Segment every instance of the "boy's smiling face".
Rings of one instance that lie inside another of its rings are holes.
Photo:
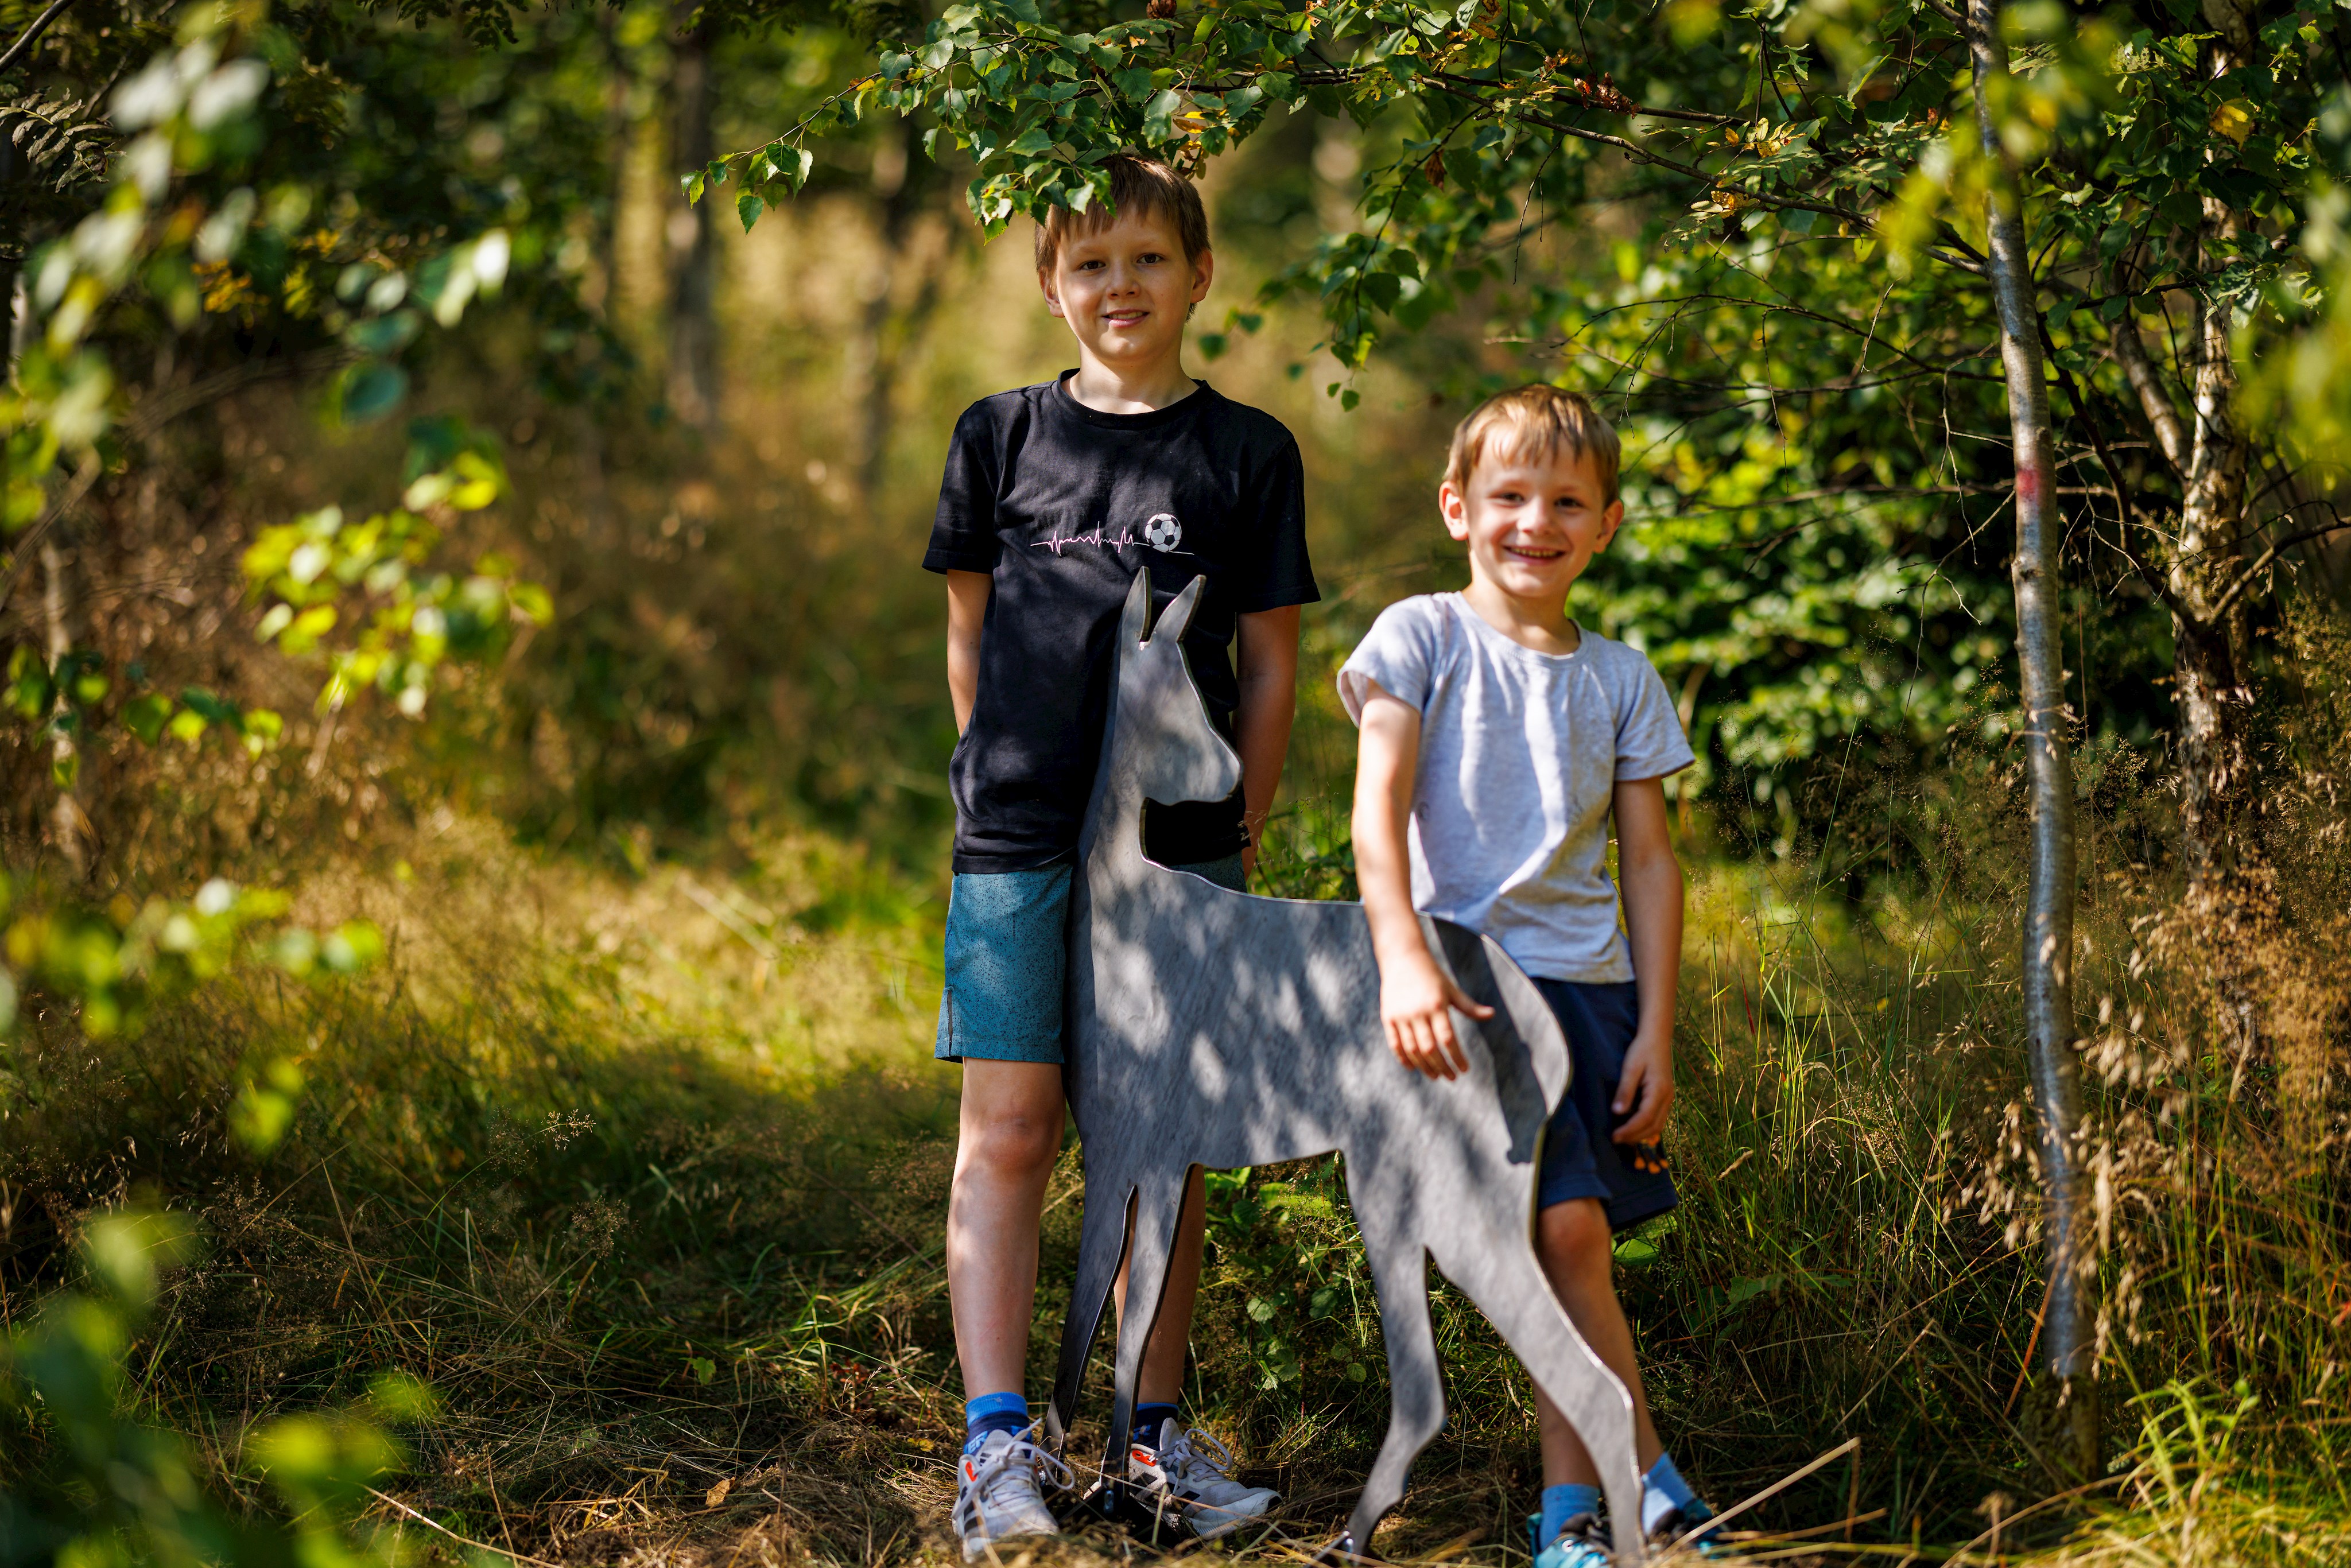
[[[1174,221],[1165,214],[1121,214],[1107,227],[1070,235],[1061,246],[1052,267],[1039,276],[1050,312],[1067,320],[1085,356],[1109,368],[1130,373],[1164,362],[1177,364],[1190,305],[1206,297],[1214,267],[1209,252],[1187,261]]]
[[[1477,463],[1461,490],[1448,482],[1440,488],[1440,507],[1449,533],[1468,545],[1474,578],[1522,605],[1562,607],[1572,585],[1613,537],[1623,517],[1622,500],[1610,500],[1594,463],[1562,448],[1551,452],[1487,458]]]

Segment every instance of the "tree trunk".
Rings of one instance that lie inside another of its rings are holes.
[[[2087,1186],[2080,1169],[2083,1114],[2071,982],[2076,883],[2073,779],[2067,738],[2059,601],[2061,520],[2055,514],[2050,418],[2040,323],[2017,190],[1991,108],[1991,83],[2009,69],[1995,0],[1969,0],[1968,16],[1975,102],[1984,155],[1993,171],[1989,205],[1990,273],[2001,330],[2001,352],[2011,418],[2018,537],[2012,567],[2031,812],[2031,870],[2022,947],[2022,990],[2032,1093],[2040,1124],[2049,1299],[2043,1338],[2046,1364],[2070,1412],[2071,1465],[2080,1480],[2096,1476],[2101,1458],[2092,1305],[2095,1281],[2095,1236]]]
[[[921,176],[915,162],[916,133],[909,123],[893,122],[883,128],[873,154],[872,184],[877,202],[878,260],[864,284],[867,291],[857,334],[850,348],[848,369],[852,402],[859,411],[854,458],[859,494],[869,506],[878,495],[887,457],[889,434],[894,421],[894,390],[905,351],[936,306],[944,267],[924,267],[914,298],[901,308],[894,298],[898,274],[914,231],[914,221],[927,205],[931,183]]]
[[[716,263],[713,208],[723,197],[713,191],[700,204],[687,205],[682,193],[673,195],[669,239],[673,253],[669,318],[668,397],[673,411],[686,423],[706,434],[716,429],[720,404],[715,300]],[[682,175],[709,163],[715,152],[712,120],[716,89],[713,56],[715,22],[707,17],[674,40],[671,81],[674,117],[672,159],[675,174]]]
[[[2224,602],[2243,569],[2241,542],[2248,449],[2233,418],[2236,386],[2227,306],[2217,301],[2199,300],[2195,325],[2194,415],[2180,529],[2168,573],[2177,600],[2200,626],[2175,615],[2175,673],[2183,844],[2191,901],[2210,909],[2227,901],[2243,838],[2242,810],[2248,773],[2245,727],[2250,700],[2244,667],[2248,642],[2243,592]]]
[[[599,7],[598,30],[605,71],[604,143],[611,161],[608,208],[596,220],[593,244],[601,290],[594,302],[608,330],[616,329],[621,309],[619,234],[622,215],[629,200],[632,131],[632,99],[634,85],[633,62],[619,36],[621,16],[616,7]]]

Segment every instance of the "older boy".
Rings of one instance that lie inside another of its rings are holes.
[[[925,567],[948,576],[948,680],[961,738],[950,771],[957,818],[936,1056],[965,1064],[959,1144],[947,1224],[946,1263],[968,1422],[955,1516],[967,1561],[998,1542],[1057,1529],[1040,1490],[1040,1471],[1066,1475],[1036,1444],[1023,1389],[1043,1193],[1063,1141],[1062,986],[1071,862],[1103,733],[1113,632],[1135,572],[1146,569],[1162,601],[1202,573],[1209,580],[1183,644],[1201,695],[1243,759],[1242,789],[1228,801],[1151,809],[1144,845],[1149,857],[1239,889],[1279,780],[1293,713],[1300,605],[1318,598],[1303,542],[1302,468],[1296,443],[1275,419],[1226,400],[1181,367],[1184,324],[1213,277],[1205,214],[1192,183],[1161,162],[1122,157],[1110,163],[1112,212],[1056,213],[1039,230],[1035,262],[1048,308],[1070,326],[1081,364],[1054,382],[987,398],[965,413],[954,434]],[[1176,1407],[1202,1252],[1203,1201],[1196,1176],[1157,1324],[1142,1368],[1128,1476],[1204,1538],[1224,1534],[1271,1506],[1275,1493],[1235,1482],[1222,1448],[1182,1427]]]
[[[1539,384],[1491,398],[1457,428],[1438,502],[1448,532],[1468,546],[1472,582],[1465,591],[1409,599],[1385,610],[1338,675],[1342,697],[1361,728],[1353,832],[1359,878],[1380,967],[1382,1019],[1397,1057],[1427,1076],[1449,1077],[1467,1065],[1449,1012],[1489,1016],[1447,980],[1426,949],[1415,910],[1432,913],[1490,935],[1534,979],[1562,1023],[1574,1065],[1570,1093],[1548,1124],[1538,1179],[1538,1253],[1570,1319],[1632,1394],[1645,1486],[1644,1532],[1678,1534],[1713,1516],[1683,1482],[1656,1437],[1612,1276],[1612,1233],[1673,1207],[1677,1195],[1656,1147],[1673,1096],[1671,1035],[1683,917],[1683,882],[1668,837],[1662,779],[1695,761],[1660,678],[1640,652],[1579,627],[1564,612],[1570,587],[1614,536],[1622,518],[1617,437],[1583,398]],[[1539,1568],[1606,1568],[1596,1470],[1572,1427],[1537,1390],[1544,1477],[1541,1515],[1529,1521]],[[1612,813],[1619,852],[1625,929],[1604,863]]]

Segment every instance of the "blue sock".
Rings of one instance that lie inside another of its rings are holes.
[[[1178,1417],[1178,1406],[1173,1403],[1139,1403],[1134,1409],[1132,1424],[1132,1441],[1155,1451],[1164,1422]]]
[[[1011,1391],[981,1396],[967,1402],[967,1452],[973,1452],[987,1434],[998,1431],[1017,1434],[1030,1425],[1028,1403],[1022,1392]]]
[[[1695,1500],[1695,1494],[1677,1470],[1669,1454],[1663,1452],[1643,1478],[1642,1529],[1645,1534],[1654,1532],[1667,1515],[1686,1507]]]
[[[1541,1496],[1541,1514],[1538,1531],[1539,1540],[1538,1552],[1558,1538],[1569,1521],[1580,1515],[1596,1514],[1601,1501],[1600,1489],[1595,1486],[1570,1483],[1544,1487]]]

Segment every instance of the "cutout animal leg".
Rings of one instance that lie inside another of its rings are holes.
[[[1099,1193],[1089,1193],[1084,1210],[1074,1287],[1065,1321],[1056,1382],[1046,1416],[1046,1431],[1052,1448],[1061,1450],[1079,1405],[1085,1369],[1114,1284],[1136,1194],[1133,1184],[1113,1179],[1104,1180]]]
[[[1379,1236],[1367,1225],[1364,1230],[1384,1333],[1392,1389],[1391,1423],[1381,1450],[1347,1525],[1351,1550],[1368,1555],[1373,1530],[1402,1496],[1411,1463],[1443,1424],[1446,1414],[1442,1377],[1427,1300],[1425,1250],[1416,1237]]]
[[[1141,1178],[1134,1200],[1125,1301],[1117,1342],[1113,1404],[1105,1449],[1104,1478],[1111,1480],[1123,1477],[1141,1363],[1160,1308],[1186,1186],[1186,1171],[1180,1167],[1172,1173],[1154,1172]]]
[[[1642,1486],[1637,1464],[1632,1402],[1625,1385],[1588,1346],[1562,1307],[1523,1233],[1513,1246],[1498,1243],[1463,1251],[1468,1267],[1457,1271],[1440,1253],[1439,1265],[1481,1310],[1581,1437],[1600,1474],[1613,1520],[1617,1568],[1639,1568],[1644,1554],[1641,1519]]]

